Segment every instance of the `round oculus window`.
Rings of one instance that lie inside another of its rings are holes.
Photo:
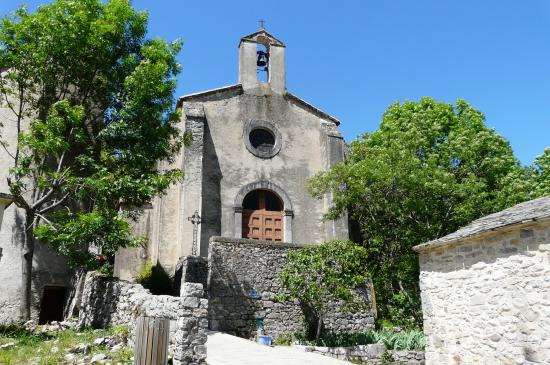
[[[275,144],[275,137],[270,131],[263,129],[258,128],[252,130],[249,135],[250,144],[256,149],[260,151],[265,153],[269,153],[273,148]]]
[[[247,149],[254,155],[261,158],[270,158],[276,155],[281,150],[281,135],[273,124],[268,121],[249,121],[245,126],[244,135],[244,141]]]

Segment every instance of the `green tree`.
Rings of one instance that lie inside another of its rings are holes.
[[[277,298],[281,300],[297,300],[305,311],[306,316],[311,314],[316,322],[316,331],[315,340],[319,340],[324,319],[327,313],[327,304],[329,300],[336,300],[343,301],[342,309],[346,311],[368,307],[368,304],[361,300],[356,291],[358,289],[364,288],[369,279],[366,264],[367,255],[366,250],[350,241],[330,241],[319,245],[308,246],[302,249],[289,252],[285,265],[279,276],[280,282],[286,291]]]
[[[159,161],[171,161],[183,142],[176,125],[179,118],[173,107],[176,74],[181,70],[176,58],[181,46],[180,42],[169,44],[159,39],[146,40],[147,14],[133,9],[129,0],[56,0],[32,13],[23,8],[0,21],[0,91],[3,107],[12,112],[11,121],[17,130],[18,141],[2,141],[5,150],[14,160],[7,182],[17,205],[25,214],[24,227],[21,317],[28,320],[30,314],[32,261],[37,237],[50,244],[74,266],[98,266],[95,257],[87,250],[92,244],[108,258],[120,247],[136,245],[141,239],[133,237],[127,219],[139,216],[139,207],[182,177],[179,170],[160,171]],[[136,208],[122,213],[122,205]]]
[[[521,201],[535,199],[539,197],[550,195],[550,148],[546,148],[541,155],[537,156],[533,164],[529,166],[523,166],[519,169],[513,171],[504,178],[503,187],[498,193],[499,197],[502,201],[510,202],[510,204]]]
[[[530,198],[536,198],[538,197],[550,195],[550,147],[547,147],[542,154],[538,156],[535,160],[534,164],[531,168],[531,172],[529,180],[531,184],[530,188],[531,194]]]
[[[333,205],[326,218],[336,218],[348,210],[352,221],[356,226],[357,237],[368,251],[368,265],[376,292],[379,316],[404,325],[422,324],[418,283],[419,269],[417,255],[411,250],[413,246],[450,233],[479,217],[502,209],[528,198],[531,184],[516,184],[523,171],[508,142],[493,130],[486,127],[484,115],[460,99],[455,105],[437,102],[430,98],[424,98],[417,102],[394,103],[385,112],[379,129],[371,134],[363,134],[359,140],[352,142],[346,161],[310,180],[310,189],[313,195],[320,198],[327,193],[333,194]]]

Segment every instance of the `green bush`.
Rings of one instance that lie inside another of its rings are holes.
[[[393,363],[394,359],[392,355],[389,351],[387,351],[387,350],[383,352],[381,358],[381,364],[384,365],[389,365]]]
[[[101,267],[97,270],[101,273],[107,276],[112,277],[114,273],[114,265],[108,262],[106,262],[101,265]]]
[[[421,331],[415,330],[399,332],[394,332],[384,330],[380,331],[379,330],[380,338],[378,342],[384,343],[387,348],[391,350],[424,350],[426,340],[424,335]]]
[[[292,344],[292,340],[291,336],[285,335],[277,337],[273,342],[273,345],[278,346],[289,346]]]
[[[121,338],[121,339],[125,339],[125,340],[129,338],[129,326],[126,324],[122,324],[112,327],[112,329],[111,329],[113,334]]]
[[[341,301],[340,311],[345,312],[369,309],[369,305],[357,295],[356,289],[364,288],[370,278],[366,269],[367,250],[350,241],[333,240],[316,245],[309,245],[299,250],[292,250],[288,252],[284,268],[278,275],[281,286],[285,290],[277,295],[277,301],[297,301],[301,306],[306,322],[310,322],[306,326],[307,333],[313,335],[312,330],[315,325],[314,337],[318,340],[323,330],[325,317],[330,309],[327,304],[330,299]]]
[[[49,339],[49,336],[43,333],[33,333],[19,325],[2,325],[0,328],[0,338],[11,338],[16,340],[18,344],[27,345],[33,345],[46,340]]]

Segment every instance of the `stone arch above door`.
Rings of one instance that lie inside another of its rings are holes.
[[[292,204],[290,199],[283,189],[275,184],[265,180],[260,180],[252,183],[248,184],[241,188],[236,196],[234,203],[234,228],[233,230],[235,238],[242,238],[242,220],[243,216],[242,214],[243,210],[242,203],[247,194],[255,190],[267,190],[276,194],[283,202],[284,216],[284,242],[292,242],[292,229],[293,211]]]

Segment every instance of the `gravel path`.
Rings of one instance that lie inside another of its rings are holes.
[[[352,364],[349,362],[335,359],[321,355],[310,353],[284,346],[273,347],[263,346],[241,338],[217,332],[214,332],[208,335],[207,348],[207,360],[209,365],[341,365]]]

